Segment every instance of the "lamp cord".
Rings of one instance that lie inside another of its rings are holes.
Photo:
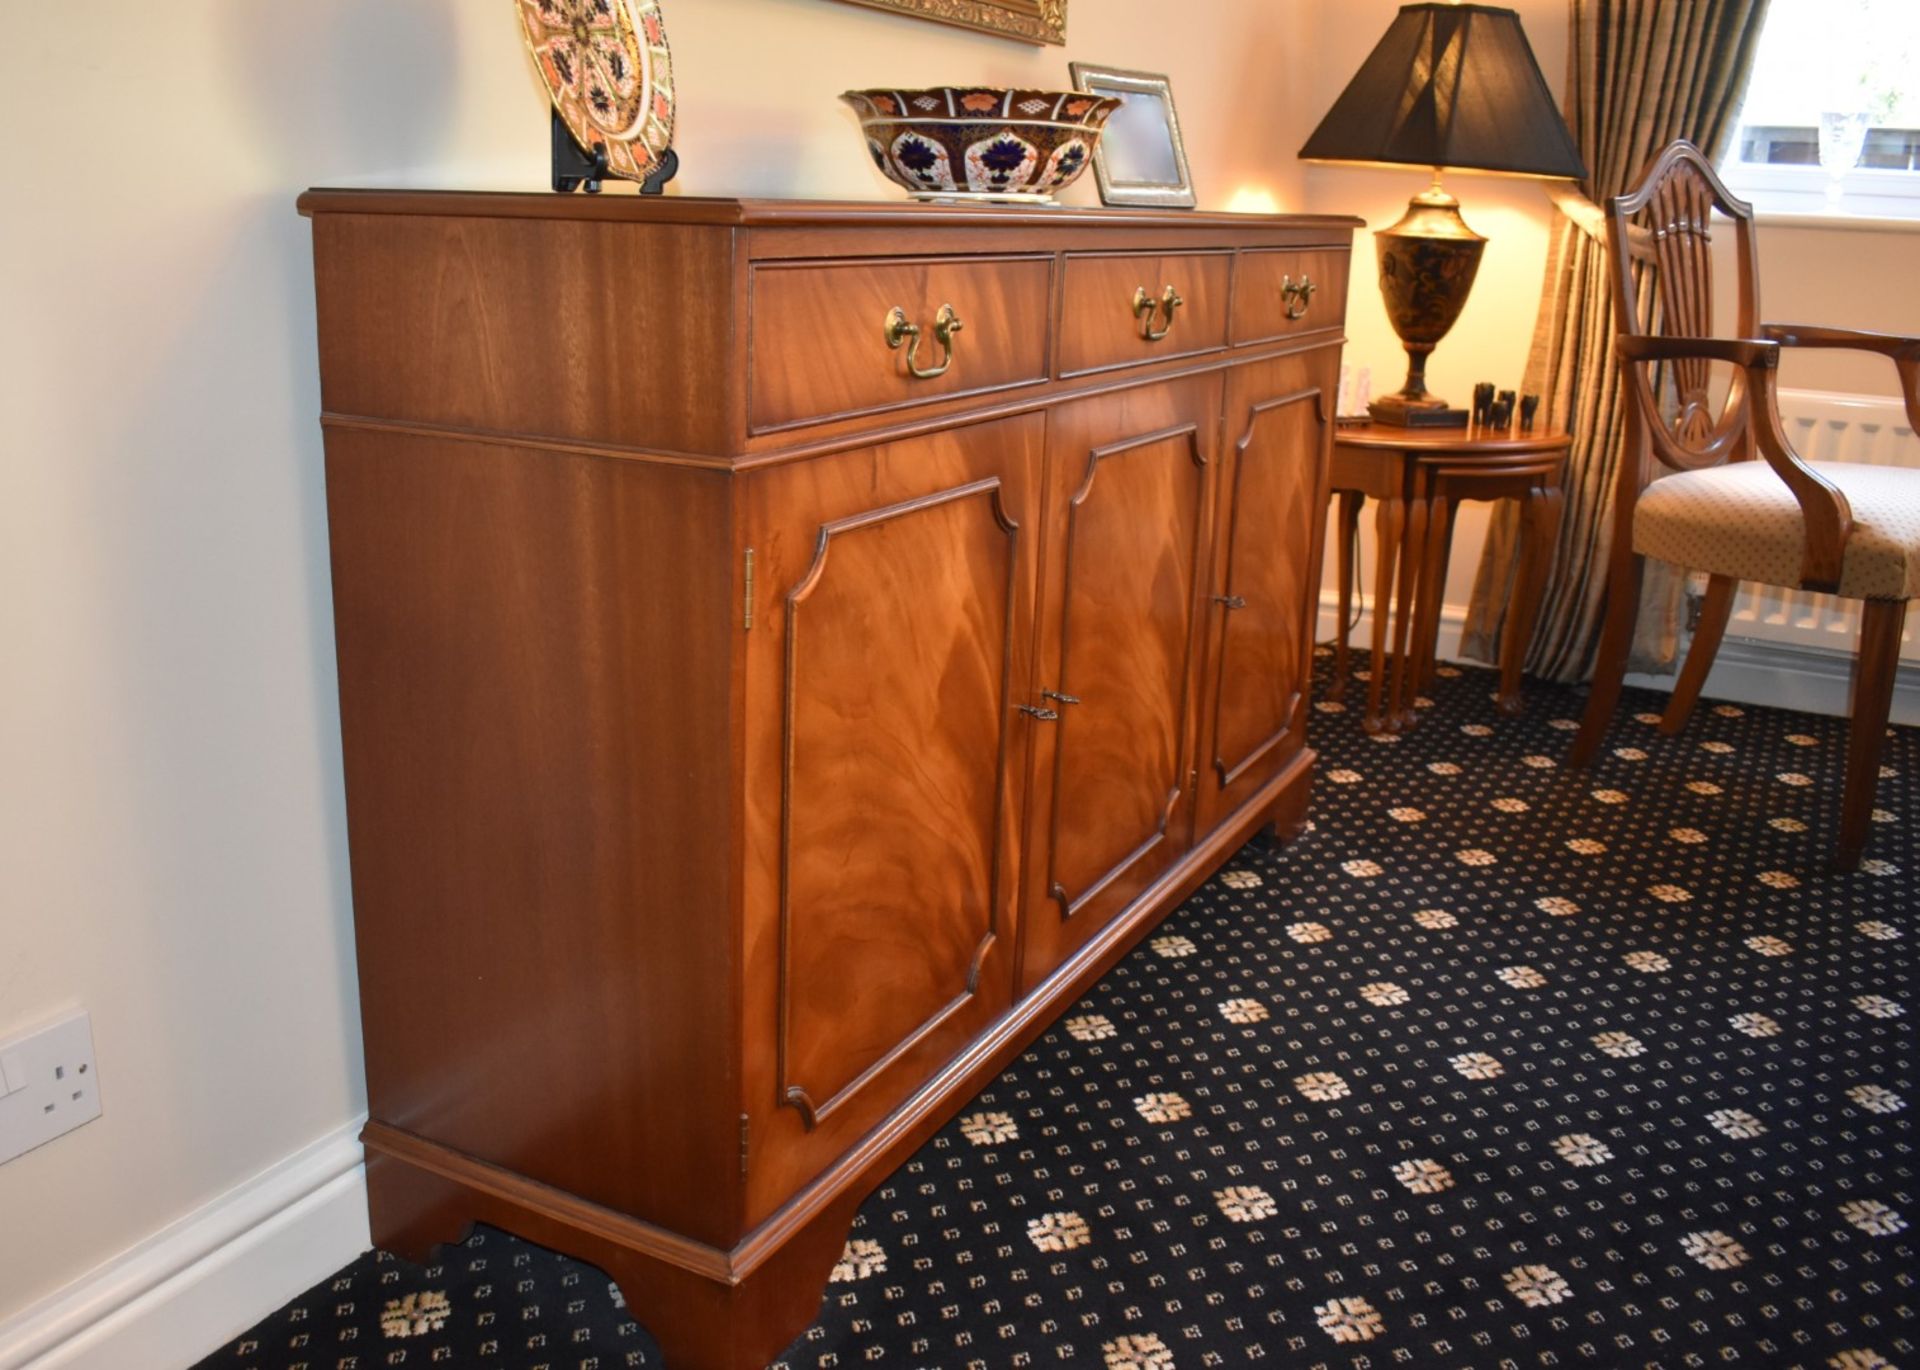
[[[1349,564],[1354,567],[1356,576],[1361,565],[1360,552],[1360,530],[1357,521],[1350,535]],[[1360,596],[1356,593],[1350,619],[1345,626],[1344,636],[1350,639],[1359,622],[1362,613]],[[1333,645],[1333,640],[1317,642],[1315,647],[1329,647]]]

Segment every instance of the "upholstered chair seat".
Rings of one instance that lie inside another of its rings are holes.
[[[1794,494],[1768,462],[1754,460],[1671,474],[1652,481],[1641,495],[1634,515],[1632,541],[1634,552],[1711,574],[1790,588],[1800,585],[1805,555],[1806,519]],[[1838,594],[1853,599],[1920,600],[1920,470],[1850,463],[1807,463],[1810,469],[1837,487],[1852,506],[1853,527],[1845,547]]]

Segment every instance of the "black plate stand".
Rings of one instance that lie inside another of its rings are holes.
[[[581,147],[557,111],[551,112],[552,189],[560,194],[583,188],[589,194],[599,194],[608,175],[604,145],[596,143],[591,154]],[[677,173],[679,164],[677,153],[670,148],[654,172],[641,183],[640,190],[643,194],[660,194]]]

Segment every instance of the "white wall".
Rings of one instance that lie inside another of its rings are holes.
[[[1832,325],[1908,334],[1920,331],[1920,220],[1894,225],[1869,223],[1854,227],[1800,226],[1792,218],[1762,217],[1756,230],[1760,257],[1760,301],[1762,321]],[[1899,393],[1895,370],[1887,359],[1854,352],[1785,349],[1782,357],[1780,382],[1783,387],[1894,396]],[[1732,300],[1731,250],[1721,251],[1717,292],[1722,299]],[[1722,235],[1716,246],[1730,248],[1730,235]]]
[[[0,489],[0,1036],[72,1004],[92,1010],[105,1117],[0,1169],[0,1316],[15,1310],[354,1114],[361,1097],[317,434],[309,269],[288,197],[296,127],[324,166],[342,170],[356,158],[331,118],[273,103],[273,67],[291,68],[297,50],[268,48],[259,5],[123,5],[88,22],[84,41],[38,34],[13,13],[0,51],[2,376]],[[63,106],[75,82],[112,95]]]
[[[307,229],[292,200],[308,184],[376,183],[541,189],[546,175],[547,118],[506,0],[109,0],[72,35],[29,23],[12,0],[0,62],[0,613],[0,1038],[75,1004],[93,1011],[105,1117],[0,1169],[0,1321],[351,1117],[363,1106],[332,653]],[[1077,0],[1070,49],[1041,49],[824,0],[670,0],[686,193],[889,197],[836,93],[852,85],[953,80],[1064,85],[1069,56],[1172,73],[1203,203],[1304,203],[1297,147],[1310,90],[1275,73],[1312,68],[1287,46],[1308,13],[1301,0],[1204,0],[1171,26],[1154,0]]]

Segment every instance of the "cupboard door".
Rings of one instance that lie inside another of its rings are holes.
[[[1191,710],[1204,550],[1220,394],[1218,378],[1208,375],[1111,393],[1056,409],[1048,421],[1047,531],[1035,680],[1036,703],[1058,716],[1035,726],[1021,983],[1023,992],[1039,984],[1092,935],[1126,909],[1190,845],[1192,816]]]
[[[746,655],[746,1033],[749,1221],[764,1217],[911,1095],[1007,1008],[1012,992],[1018,780],[1025,772],[1023,701],[1032,631],[1035,501],[1045,420],[1029,415],[757,471],[743,478],[743,532],[755,560]]]
[[[1210,666],[1204,704],[1200,823],[1209,829],[1258,793],[1304,748],[1313,625],[1317,600],[1339,349],[1330,348],[1236,368],[1228,373],[1225,434],[1209,614]]]

